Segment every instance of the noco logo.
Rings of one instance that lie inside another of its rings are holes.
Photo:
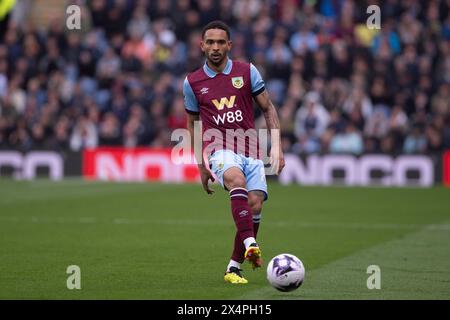
[[[130,149],[120,148],[97,148],[83,151],[83,174],[85,178],[92,179],[114,181],[158,181],[171,183],[172,182],[195,182],[199,181],[199,176],[198,169],[196,164],[187,165],[177,164],[171,160],[171,149],[163,150],[154,150],[143,148]]]
[[[49,174],[49,178],[53,180],[61,180],[64,175],[64,168],[62,156],[55,152],[30,152],[26,155],[16,151],[6,151],[4,152],[0,152],[0,169],[6,167],[14,169],[13,175],[15,179],[31,180],[36,178],[38,168],[43,167],[48,168]]]
[[[303,162],[297,155],[287,154],[285,158],[286,165],[280,176],[280,182],[283,184],[289,184],[295,182],[304,185],[331,185],[336,183],[347,185],[360,185],[365,186],[370,185],[393,186],[411,186],[428,187],[433,185],[434,181],[434,167],[433,162],[430,157],[417,155],[413,156],[405,155],[396,157],[392,157],[387,155],[366,155],[359,157],[348,155],[340,155],[310,156]],[[339,178],[334,175],[338,171],[344,174]],[[381,177],[373,177],[374,172],[381,173]],[[415,173],[415,177],[410,176],[411,173]]]

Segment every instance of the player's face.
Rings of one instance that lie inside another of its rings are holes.
[[[208,61],[212,64],[218,67],[224,61],[229,51],[230,51],[232,42],[228,38],[226,31],[219,29],[210,29],[205,32],[204,38],[201,43],[201,49],[205,54]]]

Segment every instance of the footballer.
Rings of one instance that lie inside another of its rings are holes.
[[[263,80],[259,72],[253,64],[231,60],[228,55],[232,46],[229,27],[223,21],[213,21],[206,25],[202,32],[201,49],[207,59],[202,67],[188,74],[184,81],[183,92],[186,112],[188,113],[188,127],[194,144],[194,125],[196,121],[201,121],[202,133],[212,130],[222,133],[224,138],[232,130],[255,131],[253,99],[264,114],[267,126],[271,133],[270,163],[273,174],[279,174],[284,166],[284,157],[282,152],[279,132],[280,126],[276,110],[270,99]],[[234,145],[223,143],[217,146],[210,152],[204,152],[212,141],[202,138],[202,156],[197,161],[204,190],[210,195],[214,192],[207,183],[215,180],[214,175],[229,193],[231,204],[231,211],[237,230],[234,241],[234,248],[224,276],[225,283],[244,284],[249,283],[242,275],[241,264],[247,259],[254,269],[262,266],[261,249],[256,241],[263,203],[268,197],[267,186],[263,161],[258,157],[252,157],[251,149],[258,148],[258,144],[254,145],[245,139],[245,149],[241,150]]]

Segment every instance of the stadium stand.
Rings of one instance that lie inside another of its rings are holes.
[[[87,147],[119,145],[129,147],[143,146],[166,147],[171,145],[170,131],[185,126],[186,120],[181,93],[185,74],[205,63],[199,48],[201,26],[212,20],[221,19],[232,27],[232,59],[251,61],[261,72],[281,118],[284,151],[306,154],[317,153],[434,153],[450,148],[450,17],[448,1],[391,0],[385,1],[321,0],[316,1],[198,0],[149,1],[135,0],[69,1],[81,7],[82,30],[68,30],[65,24],[65,12],[44,21],[24,18],[33,5],[30,1],[18,2],[11,12],[2,17],[0,43],[0,149],[13,149],[23,151],[44,149],[77,151]],[[381,8],[381,29],[368,30],[366,7],[376,2]],[[259,125],[263,127],[264,121],[256,109]]]

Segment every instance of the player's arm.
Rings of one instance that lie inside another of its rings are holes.
[[[281,144],[280,125],[278,116],[275,108],[269,96],[268,92],[264,89],[265,90],[254,98],[258,105],[261,109],[265,118],[267,127],[270,131],[271,138],[271,142],[270,163],[273,169],[273,173],[280,174],[285,165],[284,156]]]
[[[202,138],[201,129],[199,130],[200,134],[197,142],[195,139],[195,124],[197,123],[201,125],[199,114],[199,108],[198,103],[186,77],[183,87],[183,92],[185,105],[185,109],[188,115],[187,126],[190,135],[190,139],[191,146],[194,150],[194,154],[199,170],[203,187],[205,191],[209,194],[214,193],[214,190],[210,189],[208,183],[210,179],[213,183],[215,179],[212,174],[206,167],[203,160],[202,151]]]
[[[272,170],[275,174],[279,174],[282,170],[285,164],[284,157],[281,145],[280,124],[277,112],[270,98],[260,74],[254,65],[250,64],[251,82],[251,88],[252,94],[257,104],[261,109],[265,118],[267,127],[270,131],[271,137],[271,144],[270,161]]]

